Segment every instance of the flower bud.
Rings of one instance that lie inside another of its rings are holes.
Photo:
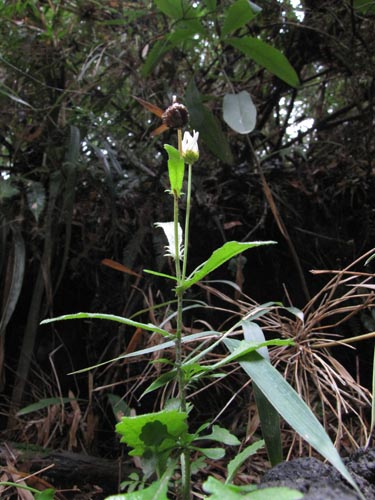
[[[199,132],[193,131],[193,137],[189,132],[185,132],[183,137],[182,144],[182,156],[185,162],[189,164],[195,163],[199,158],[199,151],[198,144]]]

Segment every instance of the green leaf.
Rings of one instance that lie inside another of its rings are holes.
[[[193,272],[181,286],[181,290],[186,290],[194,284],[201,280],[213,271],[232,258],[248,249],[260,246],[277,243],[273,241],[243,242],[231,241],[226,243],[221,247],[214,251],[207,261],[193,271]]]
[[[186,7],[186,1],[178,0],[180,1],[172,0],[154,0],[157,7],[162,13],[173,19],[179,19],[184,17],[184,7]]]
[[[303,498],[303,494],[299,491],[283,487],[275,487],[256,490],[255,491],[253,485],[238,486],[220,483],[220,481],[210,476],[203,485],[203,489],[208,493],[212,493],[212,495],[208,496],[206,500],[276,500],[297,500]],[[248,493],[249,489],[254,490],[249,492]]]
[[[212,460],[218,460],[224,457],[225,455],[225,450],[222,448],[203,448],[195,447],[194,445],[193,449],[198,451],[208,458]]]
[[[357,485],[343,463],[337,451],[323,427],[307,405],[298,394],[274,367],[260,355],[256,352],[251,352],[246,355],[247,359],[240,361],[240,365],[279,413],[297,433],[319,453],[330,462],[355,489],[359,494],[362,499],[363,497],[359,490]],[[223,341],[230,352],[234,352],[239,346],[241,342],[235,339],[224,339]]]
[[[218,120],[208,108],[202,104],[201,96],[193,80],[192,80],[187,87],[185,95],[185,99],[186,105],[189,111],[191,128],[200,132],[200,140],[203,140],[212,153],[225,163],[230,165],[233,164],[233,158],[227,138],[222,129]]]
[[[279,50],[256,38],[250,37],[244,37],[242,38],[229,38],[226,42],[239,50],[285,82],[293,87],[298,87],[300,83],[296,72],[287,59]]]
[[[174,280],[175,281],[177,281],[177,279],[175,276],[169,275],[155,271],[147,269],[143,269],[143,273],[144,271],[145,273],[161,277]]]
[[[25,243],[19,228],[11,225],[13,236],[11,256],[7,270],[8,277],[7,278],[8,286],[4,286],[2,304],[2,314],[0,320],[0,336],[5,335],[6,328],[13,314],[19,298],[22,287],[24,277],[25,265],[25,258],[26,254],[25,247]]]
[[[250,95],[247,91],[243,91],[237,94],[225,94],[223,102],[223,120],[236,132],[242,134],[250,133],[255,128],[256,124],[257,112]]]
[[[154,432],[156,427],[149,428],[148,434],[143,432],[145,427],[154,425],[162,426],[165,431],[163,434],[163,439],[159,443],[154,445],[161,449],[169,448],[181,436],[187,432],[187,413],[174,410],[163,411],[147,414],[137,416],[123,417],[120,423],[116,424],[116,432],[121,435],[121,442],[125,443],[134,450],[129,453],[133,456],[141,456],[145,453],[146,448],[150,446],[150,433]]]
[[[51,323],[57,321],[69,320],[82,319],[100,319],[113,321],[128,325],[136,328],[140,328],[144,330],[158,333],[164,336],[170,336],[169,332],[158,327],[150,323],[148,324],[137,322],[130,319],[109,314],[93,313],[88,313],[81,312],[73,314],[69,314],[53,318],[43,320],[40,324],[46,324]]]
[[[29,405],[23,408],[17,412],[17,416],[21,416],[37,411],[41,410],[48,407],[52,405],[57,405],[66,404],[70,402],[71,401],[76,400],[73,398],[69,398],[63,397],[65,398],[48,398],[42,399],[35,403]]]
[[[206,6],[209,11],[215,11],[216,9],[217,4],[217,0],[204,0],[204,2]]]
[[[0,183],[0,203],[4,200],[11,198],[19,193],[20,189],[14,186],[13,187],[12,180],[10,179],[2,179]]]
[[[37,223],[38,222],[41,214],[45,206],[46,200],[46,196],[44,187],[41,182],[35,181],[28,181],[27,186],[27,190],[26,194],[28,205],[28,207],[32,213]]]
[[[228,472],[228,476],[226,480],[226,484],[232,482],[237,471],[242,464],[251,456],[257,452],[260,448],[264,447],[264,440],[258,440],[247,447],[235,456],[235,458],[231,460],[228,464],[227,468]]]
[[[173,462],[167,469],[163,475],[160,480],[154,481],[150,486],[143,489],[134,492],[109,496],[104,500],[168,500],[168,495],[167,497],[169,482],[171,477],[174,471],[175,463]]]
[[[210,440],[222,443],[227,445],[236,446],[241,444],[237,437],[228,431],[228,430],[217,425],[214,425],[211,434],[202,436],[199,436],[199,440],[200,439]]]
[[[262,435],[265,441],[268,455],[270,461],[273,466],[281,462],[283,458],[282,453],[282,443],[280,427],[280,418],[278,413],[269,401],[255,383],[253,385],[254,395],[260,420]],[[249,320],[245,320],[240,323],[242,324],[245,340],[251,342],[265,342],[265,337],[262,330],[259,325]],[[270,361],[268,350],[266,346],[257,349],[257,351],[265,360]]]
[[[375,15],[375,1],[373,0],[354,0],[353,3],[353,8],[357,11],[361,13],[363,15]]]
[[[171,187],[171,191],[177,195],[179,198],[181,193],[183,183],[185,166],[184,161],[180,154],[178,150],[171,145],[165,144],[164,147],[168,154],[168,166],[169,178]]]
[[[253,8],[254,4],[253,4],[247,0],[237,0],[231,5],[225,13],[225,18],[221,33],[222,38],[226,37],[229,33],[243,26],[253,19],[261,10],[258,6],[258,10]]]
[[[48,488],[40,492],[35,493],[35,497],[34,495],[35,500],[54,500],[55,496],[55,490],[51,488]]]

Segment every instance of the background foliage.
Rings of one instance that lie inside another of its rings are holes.
[[[194,175],[191,265],[202,261],[219,245],[228,240],[278,240],[278,246],[252,252],[248,262],[238,260],[231,269],[233,279],[258,301],[285,300],[285,287],[293,304],[300,307],[322,282],[307,273],[311,268],[340,268],[374,245],[374,59],[373,26],[375,11],[374,2],[306,0],[300,4],[273,0],[258,1],[259,8],[245,1],[214,0],[198,1],[178,0],[134,1],[27,0],[3,2],[0,7],[0,188],[2,309],[0,370],[4,394],[2,401],[5,416],[29,401],[60,395],[86,398],[85,415],[97,431],[97,416],[111,401],[103,397],[103,388],[116,381],[121,395],[143,368],[138,361],[96,372],[94,376],[65,377],[66,373],[109,358],[151,341],[143,333],[107,325],[75,324],[41,327],[39,323],[44,317],[81,310],[131,315],[139,309],[161,321],[163,313],[150,307],[172,297],[155,278],[141,274],[142,268],[162,269],[163,236],[153,229],[153,222],[171,219],[163,192],[168,186],[163,142],[169,142],[170,131],[152,140],[149,133],[160,124],[131,97],[136,95],[165,109],[175,93],[189,108],[191,124],[201,132],[201,158]],[[257,108],[257,123],[250,140],[230,129],[222,118],[224,96],[247,90]],[[97,446],[96,441],[81,429],[81,443],[65,438],[68,447]],[[106,258],[127,266],[124,274],[101,264]],[[7,426],[20,433],[16,419],[10,418]],[[145,398],[142,406],[158,404]],[[139,404],[129,393],[129,404]],[[267,186],[276,205],[271,205]]]

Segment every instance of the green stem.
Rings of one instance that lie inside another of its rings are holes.
[[[192,164],[188,164],[188,178],[187,189],[186,212],[185,220],[184,241],[184,252],[183,261],[182,278],[182,282],[184,282],[186,277],[187,259],[188,254],[189,236],[190,213],[191,207],[191,195],[192,173]]]

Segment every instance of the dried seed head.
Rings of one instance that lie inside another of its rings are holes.
[[[189,116],[187,108],[183,105],[174,101],[173,104],[168,107],[165,111],[162,116],[162,123],[170,128],[181,128],[188,123]]]

